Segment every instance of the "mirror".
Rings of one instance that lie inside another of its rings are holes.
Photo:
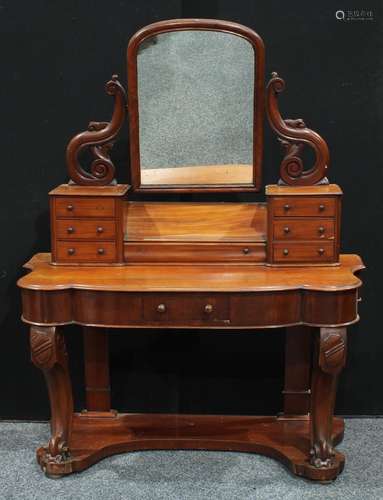
[[[193,24],[200,21],[209,24],[208,20],[184,20],[187,25],[180,29],[166,30],[165,22],[145,28],[133,37],[128,50],[128,77],[130,125],[131,129],[133,187],[137,190],[176,190],[180,191],[208,189],[225,191],[230,187],[247,190],[260,189],[256,181],[262,150],[262,119],[256,133],[255,123],[263,111],[262,88],[257,101],[258,70],[263,81],[263,60],[258,69],[257,44],[242,33],[230,32],[226,30],[195,28]],[[239,25],[235,25],[257,37],[255,33]],[[263,45],[259,45],[262,58]]]

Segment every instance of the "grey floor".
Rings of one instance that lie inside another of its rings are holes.
[[[109,500],[120,499],[165,499],[169,500],[190,499],[247,499],[280,499],[289,500],[324,499],[356,499],[360,500],[383,499],[383,419],[347,419],[345,439],[339,448],[346,454],[347,460],[344,473],[331,485],[319,485],[293,476],[279,463],[269,458],[245,453],[178,451],[137,452],[114,456],[106,459],[80,474],[75,474],[59,480],[48,480],[40,471],[35,461],[34,449],[48,440],[48,425],[35,423],[0,423],[0,499],[82,499],[105,499]]]

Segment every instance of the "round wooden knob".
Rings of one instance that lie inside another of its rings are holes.
[[[325,209],[325,205],[321,204],[319,206],[319,211],[324,211]]]
[[[326,252],[325,251],[323,248],[319,248],[318,250],[318,254],[321,255],[322,255]]]
[[[290,232],[290,228],[286,226],[285,228],[284,226],[284,233],[288,234]]]
[[[69,211],[73,211],[74,207],[74,206],[70,204],[68,205],[67,206],[67,210]]]
[[[284,249],[283,250],[283,255],[287,256],[289,254],[289,250],[286,248]]]
[[[325,230],[326,229],[322,226],[321,225],[318,229],[319,234],[324,234]]]
[[[74,255],[75,253],[75,249],[73,248],[68,248],[67,252],[69,256],[70,255]]]
[[[104,228],[100,226],[96,228],[98,229],[96,230],[98,234],[99,233],[100,234],[104,232]]]
[[[70,227],[67,228],[67,232],[68,234],[72,234],[76,231],[75,230],[74,228],[70,226]]]
[[[284,210],[286,211],[290,210],[291,206],[289,204],[285,204],[284,206]]]
[[[209,314],[212,313],[213,309],[213,306],[210,304],[206,304],[204,308],[205,313]]]
[[[166,311],[166,307],[165,304],[159,304],[157,307],[157,311],[161,313],[163,313]]]
[[[243,253],[246,255],[250,253],[250,249],[246,247],[247,248],[243,248]]]
[[[99,255],[103,255],[105,252],[104,248],[99,248],[97,251],[97,252]]]

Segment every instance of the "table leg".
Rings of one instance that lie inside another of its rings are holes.
[[[84,327],[83,333],[84,339],[84,354],[85,374],[86,396],[86,407],[87,411],[106,412],[110,412],[111,399],[110,394],[109,356],[108,336],[105,329],[101,328],[88,327]]]
[[[71,383],[69,374],[67,356],[63,333],[58,327],[49,327],[31,326],[30,333],[31,358],[36,367],[42,370],[46,380],[49,395],[51,411],[51,437],[46,448],[38,449],[38,459],[44,471],[51,476],[61,475],[60,471],[70,459],[69,441],[71,433],[73,414],[73,404]]]
[[[285,381],[283,393],[284,397],[284,403],[283,416],[287,417],[291,416],[304,415],[308,416],[310,408],[310,384],[312,349],[312,328],[305,326],[298,326],[294,327],[290,327],[286,329],[285,355]]]
[[[310,464],[318,469],[341,469],[344,465],[339,463],[338,455],[335,451],[333,445],[333,415],[336,393],[337,377],[344,366],[346,355],[346,328],[321,328],[315,338],[315,344],[313,368],[312,383],[311,426],[311,439]]]

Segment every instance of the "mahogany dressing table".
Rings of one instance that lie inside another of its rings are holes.
[[[285,85],[275,72],[264,90],[264,44],[257,33],[241,25],[225,21],[184,19],[155,23],[138,31],[128,45],[128,97],[115,75],[105,89],[115,100],[111,122],[90,122],[88,130],[75,136],[66,148],[70,182],[50,191],[52,253],[36,254],[25,266],[29,272],[19,280],[23,304],[23,321],[30,325],[32,362],[44,372],[51,405],[51,437],[47,445],[37,450],[37,460],[48,477],[57,477],[85,469],[106,456],[125,451],[155,449],[232,450],[261,453],[282,461],[294,474],[322,482],[334,480],[344,467],[344,456],[334,448],[343,437],[344,421],[333,416],[337,379],[346,361],[346,327],[357,322],[360,280],[356,274],[364,267],[358,255],[340,255],[341,188],[328,182],[329,151],[323,138],[300,121],[281,118],[277,100]],[[284,407],[279,416],[254,416],[146,414],[120,414],[111,409],[108,357],[108,330],[118,328],[178,328],[227,330],[277,328],[286,327]],[[172,193],[260,192],[263,145],[263,111],[285,150],[278,184],[266,186],[266,202],[172,202]],[[65,343],[65,324],[83,325],[87,408],[75,414]],[[132,186],[117,184],[110,151],[128,112]],[[169,193],[169,202],[145,201],[145,193]],[[314,164],[306,167],[301,156],[305,146],[314,151]],[[81,152],[87,148],[94,155],[89,169],[81,165]],[[142,193],[142,200],[131,201],[130,193]]]

